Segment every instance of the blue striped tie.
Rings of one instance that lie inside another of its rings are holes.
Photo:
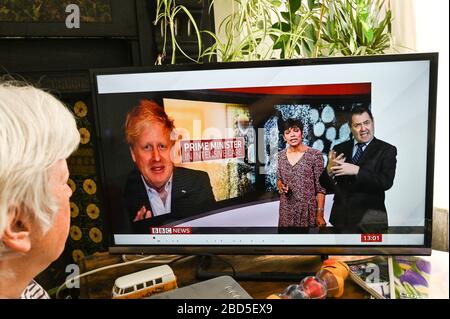
[[[357,143],[356,146],[357,146],[357,150],[355,154],[352,159],[352,163],[355,164],[357,164],[359,161],[363,153],[363,145],[364,147],[365,143]]]

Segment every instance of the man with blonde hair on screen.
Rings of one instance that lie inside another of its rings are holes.
[[[147,226],[151,224],[157,226],[180,219],[194,216],[211,208],[215,201],[209,177],[206,172],[174,166],[171,156],[175,141],[171,136],[175,127],[172,119],[168,117],[163,108],[153,101],[149,100],[143,100],[128,112],[125,123],[125,136],[130,149],[131,156],[136,167],[128,176],[124,193],[124,198],[130,219],[136,231],[142,224],[144,231],[148,231]],[[144,225],[140,221],[145,221]]]

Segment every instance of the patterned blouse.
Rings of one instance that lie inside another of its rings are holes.
[[[308,148],[299,160],[293,166],[288,160],[286,150],[280,151],[278,155],[277,180],[281,180],[283,184],[288,186],[290,190],[287,194],[280,194],[279,223],[279,227],[316,227],[316,215],[317,201],[316,196],[319,192],[325,194],[326,192],[319,182],[319,178],[324,168],[323,163],[323,158],[321,152],[312,148]]]
[[[28,285],[24,291],[22,293],[20,299],[50,299],[50,297],[48,294],[36,281],[32,280]]]

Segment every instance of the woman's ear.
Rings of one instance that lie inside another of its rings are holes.
[[[30,219],[25,217],[25,214],[21,213],[15,208],[9,215],[8,222],[5,230],[1,239],[4,245],[13,251],[21,253],[27,253],[31,248],[31,241],[30,237],[31,229],[31,223]]]

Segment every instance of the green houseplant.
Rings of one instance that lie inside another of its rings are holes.
[[[265,45],[263,40],[277,32],[272,25],[272,20],[277,19],[280,23],[279,7],[281,2],[277,0],[273,1],[272,0],[264,1],[256,0],[246,1],[234,0],[231,13],[222,20],[218,26],[219,32],[223,31],[225,35],[225,39],[221,39],[216,33],[209,31],[203,31],[213,38],[214,43],[202,53],[205,56],[211,57],[219,54],[222,61],[257,60],[270,58],[272,54],[272,47]]]
[[[239,61],[327,56],[336,55],[350,55],[383,54],[390,46],[390,37],[392,17],[389,3],[384,0],[233,0],[231,13],[218,23],[218,28],[225,36],[221,37],[216,33],[208,30],[200,31],[188,9],[181,5],[177,5],[174,0],[157,0],[157,16],[155,24],[161,19],[165,19],[165,24],[170,32],[165,32],[165,37],[169,34],[173,49],[171,63],[175,63],[175,49],[180,50],[184,55],[188,56],[179,45],[173,30],[173,21],[176,15],[182,13],[187,15],[194,26],[198,42],[199,55],[195,57],[188,57],[193,61],[200,62],[202,58],[212,59],[216,57],[222,61]],[[201,32],[213,38],[213,44],[206,48],[202,48]],[[165,55],[165,42],[162,54]]]
[[[323,26],[322,39],[327,43],[328,55],[340,54],[343,55],[354,55],[381,54],[390,47],[390,39],[392,17],[390,7],[384,10],[385,0],[324,0],[327,14],[326,21]]]

